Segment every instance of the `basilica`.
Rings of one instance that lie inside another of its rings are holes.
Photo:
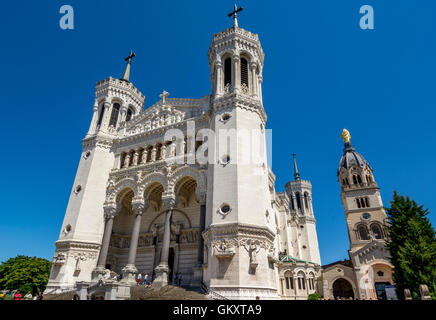
[[[235,8],[232,27],[213,35],[208,52],[211,93],[200,98],[171,98],[165,90],[156,103],[147,107],[144,96],[129,80],[133,54],[129,55],[122,79],[110,78],[97,82],[89,130],[82,142],[83,149],[54,255],[46,294],[77,290],[82,300],[100,296],[106,299],[126,299],[130,297],[130,287],[135,284],[137,273],[149,274],[153,287],[158,288],[171,284],[174,274],[180,274],[183,287],[201,288],[211,299],[307,299],[310,294],[317,293],[325,298],[352,297],[363,299],[376,299],[383,296],[382,286],[392,284],[392,267],[386,247],[385,214],[378,187],[369,163],[352,147],[348,130],[343,132],[344,148],[338,171],[338,176],[350,242],[349,259],[324,266],[321,264],[312,199],[312,184],[300,176],[295,155],[293,159],[294,179],[286,184],[284,192],[276,192],[274,174],[267,164],[265,129],[267,117],[262,98],[264,55],[258,35],[238,27],[237,13],[242,9]],[[250,145],[237,133],[256,132],[257,161],[242,161],[251,152]]]

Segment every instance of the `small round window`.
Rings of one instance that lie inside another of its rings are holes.
[[[230,213],[231,211],[231,209],[229,205],[224,203],[224,205],[223,203],[219,209],[219,213],[224,216]]]
[[[224,164],[228,164],[230,161],[230,156],[228,155],[224,155],[222,158],[222,163]]]
[[[65,226],[64,231],[65,234],[69,233],[71,230],[71,225],[69,224]]]
[[[362,218],[366,220],[370,219],[371,215],[368,213],[363,213],[362,216]]]
[[[82,189],[81,185],[80,185],[76,186],[76,187],[74,191],[77,195]]]
[[[222,121],[228,121],[231,117],[232,116],[228,113],[226,113],[222,115],[221,118]]]

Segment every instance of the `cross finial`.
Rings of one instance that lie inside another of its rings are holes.
[[[159,96],[162,100],[162,104],[165,104],[166,102],[166,97],[170,96],[169,95],[169,93],[168,92],[164,90]]]
[[[121,79],[121,80],[129,82],[130,74],[130,67],[132,58],[136,56],[136,54],[131,50],[129,55],[126,59],[125,57],[125,61],[127,61],[126,69],[125,70],[122,78]]]
[[[234,11],[228,14],[229,17],[233,16],[234,27],[238,27],[237,13],[243,10],[243,7],[238,8],[236,4],[234,6]]]

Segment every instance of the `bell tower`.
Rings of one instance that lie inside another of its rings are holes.
[[[257,295],[262,299],[278,299],[276,277],[277,267],[274,261],[274,243],[276,235],[276,228],[270,218],[273,214],[268,183],[268,170],[266,154],[265,125],[267,119],[263,106],[261,89],[264,54],[258,36],[239,27],[237,15],[242,9],[235,6],[234,11],[228,15],[233,18],[233,27],[225,30],[214,35],[208,54],[212,87],[210,116],[212,120],[210,126],[215,135],[214,144],[209,146],[208,182],[206,216],[206,229],[203,234],[207,253],[207,266],[204,270],[204,281],[214,292],[232,299],[254,299]]]
[[[93,109],[93,114],[89,130],[82,142],[83,149],[59,237],[55,244],[56,247],[48,284],[45,293],[51,293],[71,290],[77,281],[90,281],[91,271],[95,268],[100,250],[104,226],[104,218],[103,205],[106,195],[106,188],[109,174],[115,163],[115,157],[112,148],[114,140],[124,135],[123,129],[126,122],[142,110],[144,103],[144,97],[129,80],[131,60],[135,54],[131,53],[127,59],[127,66],[122,79],[115,79],[111,77],[96,83],[95,98]]]

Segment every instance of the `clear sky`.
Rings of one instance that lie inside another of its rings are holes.
[[[285,183],[292,178],[291,155],[296,152],[302,179],[311,180],[320,251],[323,265],[347,257],[348,237],[336,172],[343,147],[340,134],[344,127],[350,130],[353,144],[372,166],[386,207],[394,189],[411,197],[431,210],[436,208],[436,147],[435,111],[436,39],[436,1],[338,0],[247,1],[237,2],[245,8],[239,16],[239,26],[258,34],[265,53],[263,92],[264,106],[268,116],[267,128],[272,129],[272,167],[277,177],[275,190],[282,191]],[[158,96],[165,88],[171,97],[198,98],[210,93],[207,53],[213,34],[230,27],[233,21],[226,14],[232,10],[234,1],[118,1],[101,0],[23,1],[1,0],[0,5],[1,20],[0,87],[2,131],[5,135],[1,149],[0,220],[0,262],[18,254],[52,258],[81,153],[81,141],[87,132],[92,115],[95,83],[110,76],[121,78],[125,65],[124,58],[132,48],[137,55],[132,64],[131,81],[146,96],[146,108],[159,100]],[[361,30],[359,8],[366,4],[373,5],[376,30]],[[75,9],[74,31],[59,28],[60,7],[66,3]],[[434,213],[429,216],[435,224]]]

